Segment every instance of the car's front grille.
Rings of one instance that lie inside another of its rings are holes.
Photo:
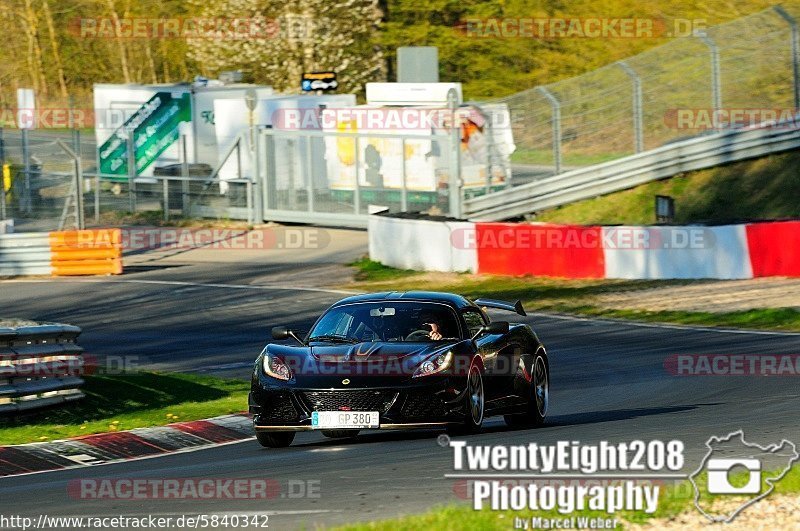
[[[397,397],[397,392],[380,390],[344,390],[342,391],[310,391],[302,393],[304,399],[312,411],[337,411],[341,410],[364,411],[378,411],[385,414]]]
[[[409,419],[419,419],[428,418],[433,419],[440,418],[446,415],[445,407],[441,399],[429,392],[410,392],[406,398],[401,411],[402,416]]]
[[[292,402],[291,398],[287,395],[277,395],[270,398],[263,408],[261,416],[264,420],[274,422],[293,422],[298,420],[298,414]]]

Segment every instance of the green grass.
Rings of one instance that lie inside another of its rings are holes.
[[[55,407],[16,416],[0,418],[0,444],[17,444],[144,427],[164,425],[172,422],[202,419],[246,410],[249,382],[186,374],[163,374],[151,372],[143,372],[133,374],[106,376],[87,376],[82,389],[86,397],[63,407]]]
[[[679,311],[660,311],[628,310],[604,308],[597,299],[598,295],[689,284],[703,281],[679,280],[578,280],[535,277],[512,277],[485,275],[453,274],[433,274],[417,273],[395,269],[364,259],[352,264],[359,269],[356,278],[357,282],[346,287],[367,291],[402,290],[427,290],[459,293],[470,298],[484,297],[508,300],[522,300],[527,311],[545,311],[608,318],[693,325],[796,331],[800,331],[800,311],[791,308],[758,309],[720,313]]]
[[[596,164],[613,160],[629,155],[631,153],[615,153],[598,153],[594,154],[576,153],[562,153],[562,164],[565,166],[584,166]],[[545,165],[554,165],[553,153],[552,150],[542,149],[518,148],[511,156],[511,162],[515,163]]]
[[[452,505],[436,508],[423,514],[340,527],[341,531],[399,531],[423,529],[435,529],[444,531],[470,529],[506,531],[513,528],[514,517],[527,518],[534,516],[545,518],[562,518],[570,516],[617,518],[628,524],[643,524],[655,518],[672,518],[680,514],[694,512],[693,499],[694,489],[687,481],[661,490],[657,510],[653,513],[621,511],[610,515],[604,512],[590,511],[578,511],[565,516],[555,511],[492,511],[488,510],[476,511],[465,505]],[[771,495],[800,493],[800,468],[794,467],[776,486],[775,492]],[[701,478],[697,481],[701,491],[701,496],[708,496]],[[769,498],[758,503],[769,503]]]
[[[369,260],[366,256],[348,265],[356,268],[356,272],[354,278],[359,281],[386,281],[409,277],[418,274],[418,271],[408,270],[402,270],[385,266],[376,261]]]
[[[644,184],[632,189],[578,202],[535,214],[535,220],[558,223],[599,224],[655,224],[655,195],[667,195],[675,198],[675,222],[680,223],[726,223],[747,220],[794,218],[800,217],[800,181],[797,171],[800,166],[800,153],[795,151],[727,165],[676,176],[666,180]]]

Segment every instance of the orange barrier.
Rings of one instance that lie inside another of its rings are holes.
[[[52,274],[56,276],[99,275],[122,274],[122,233],[120,229],[95,229],[93,230],[63,231],[49,233]]]

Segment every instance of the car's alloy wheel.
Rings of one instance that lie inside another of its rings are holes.
[[[474,363],[470,369],[468,384],[470,415],[471,424],[477,427],[481,426],[483,420],[485,400],[483,380],[480,368]]]
[[[467,379],[467,383],[465,401],[465,420],[463,424],[448,427],[448,431],[455,434],[479,432],[481,430],[485,409],[485,393],[483,375],[483,369],[479,363],[473,362],[470,367]]]
[[[258,441],[262,446],[270,448],[280,448],[289,446],[295,437],[295,432],[272,432],[260,431],[256,430],[256,437]]]
[[[537,417],[543,421],[547,413],[549,402],[549,376],[546,364],[544,360],[541,356],[537,356],[534,366],[534,395],[536,406]]]
[[[532,372],[531,393],[524,413],[505,415],[504,418],[507,424],[512,427],[517,427],[538,426],[543,424],[546,416],[549,405],[549,373],[546,362],[543,356],[537,354],[532,367]]]

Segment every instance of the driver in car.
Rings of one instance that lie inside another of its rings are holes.
[[[420,319],[423,327],[430,327],[431,331],[428,333],[428,337],[433,340],[440,340],[444,337],[441,332],[439,324],[437,323],[434,315],[427,312],[420,315]]]

